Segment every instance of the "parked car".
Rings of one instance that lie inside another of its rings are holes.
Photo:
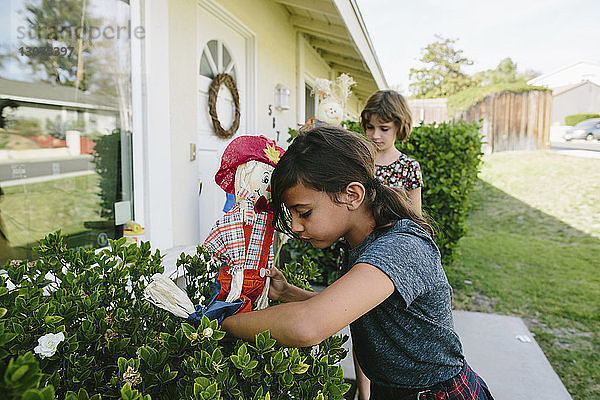
[[[600,118],[593,118],[582,121],[578,123],[574,126],[566,130],[564,134],[564,139],[568,141],[574,139],[585,139],[589,141],[595,139],[600,140]]]

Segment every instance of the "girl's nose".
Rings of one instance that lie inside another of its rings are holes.
[[[299,233],[303,231],[304,229],[302,224],[300,223],[299,222],[297,217],[292,216],[291,221],[291,226],[292,232],[297,233]]]

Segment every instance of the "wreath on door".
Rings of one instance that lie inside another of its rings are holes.
[[[218,137],[225,139],[232,137],[239,127],[240,119],[240,111],[239,94],[234,80],[230,74],[222,73],[216,76],[212,81],[209,88],[208,97],[209,113],[216,133]],[[216,107],[219,90],[223,83],[231,92],[234,104],[234,119],[230,128],[226,130],[222,127],[218,117]]]

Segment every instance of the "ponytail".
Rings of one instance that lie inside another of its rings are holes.
[[[378,178],[373,178],[368,184],[366,189],[370,194],[369,199],[373,216],[375,220],[375,230],[383,229],[391,226],[397,221],[401,219],[409,219],[416,223],[433,237],[434,232],[433,228],[426,218],[414,212],[411,206],[410,201],[404,189],[390,187],[381,183]]]

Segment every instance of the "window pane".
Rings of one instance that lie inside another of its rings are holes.
[[[223,62],[223,69],[227,68],[228,67],[231,61],[231,57],[225,45],[222,46]]]
[[[200,69],[199,71],[200,75],[205,76],[212,79],[215,76],[209,63],[207,57],[206,53],[203,52],[202,57],[201,55]]]
[[[210,57],[211,55],[212,59],[217,67],[218,68],[222,67],[218,65],[218,56],[217,52],[218,44],[216,40],[212,40],[207,43],[207,46],[210,52]]]
[[[311,118],[315,117],[315,96],[312,92],[312,90],[307,84],[305,87],[305,121],[306,121]]]
[[[144,38],[143,28],[130,26],[129,3],[119,0],[65,0],[58,2],[36,2],[28,0],[9,0],[0,17],[0,149],[0,186],[3,192],[0,198],[0,259],[31,257],[31,248],[48,233],[61,229],[69,245],[93,248],[107,245],[107,239],[122,236],[122,225],[115,225],[115,202],[122,205],[118,218],[131,216],[132,204],[130,42]]]

